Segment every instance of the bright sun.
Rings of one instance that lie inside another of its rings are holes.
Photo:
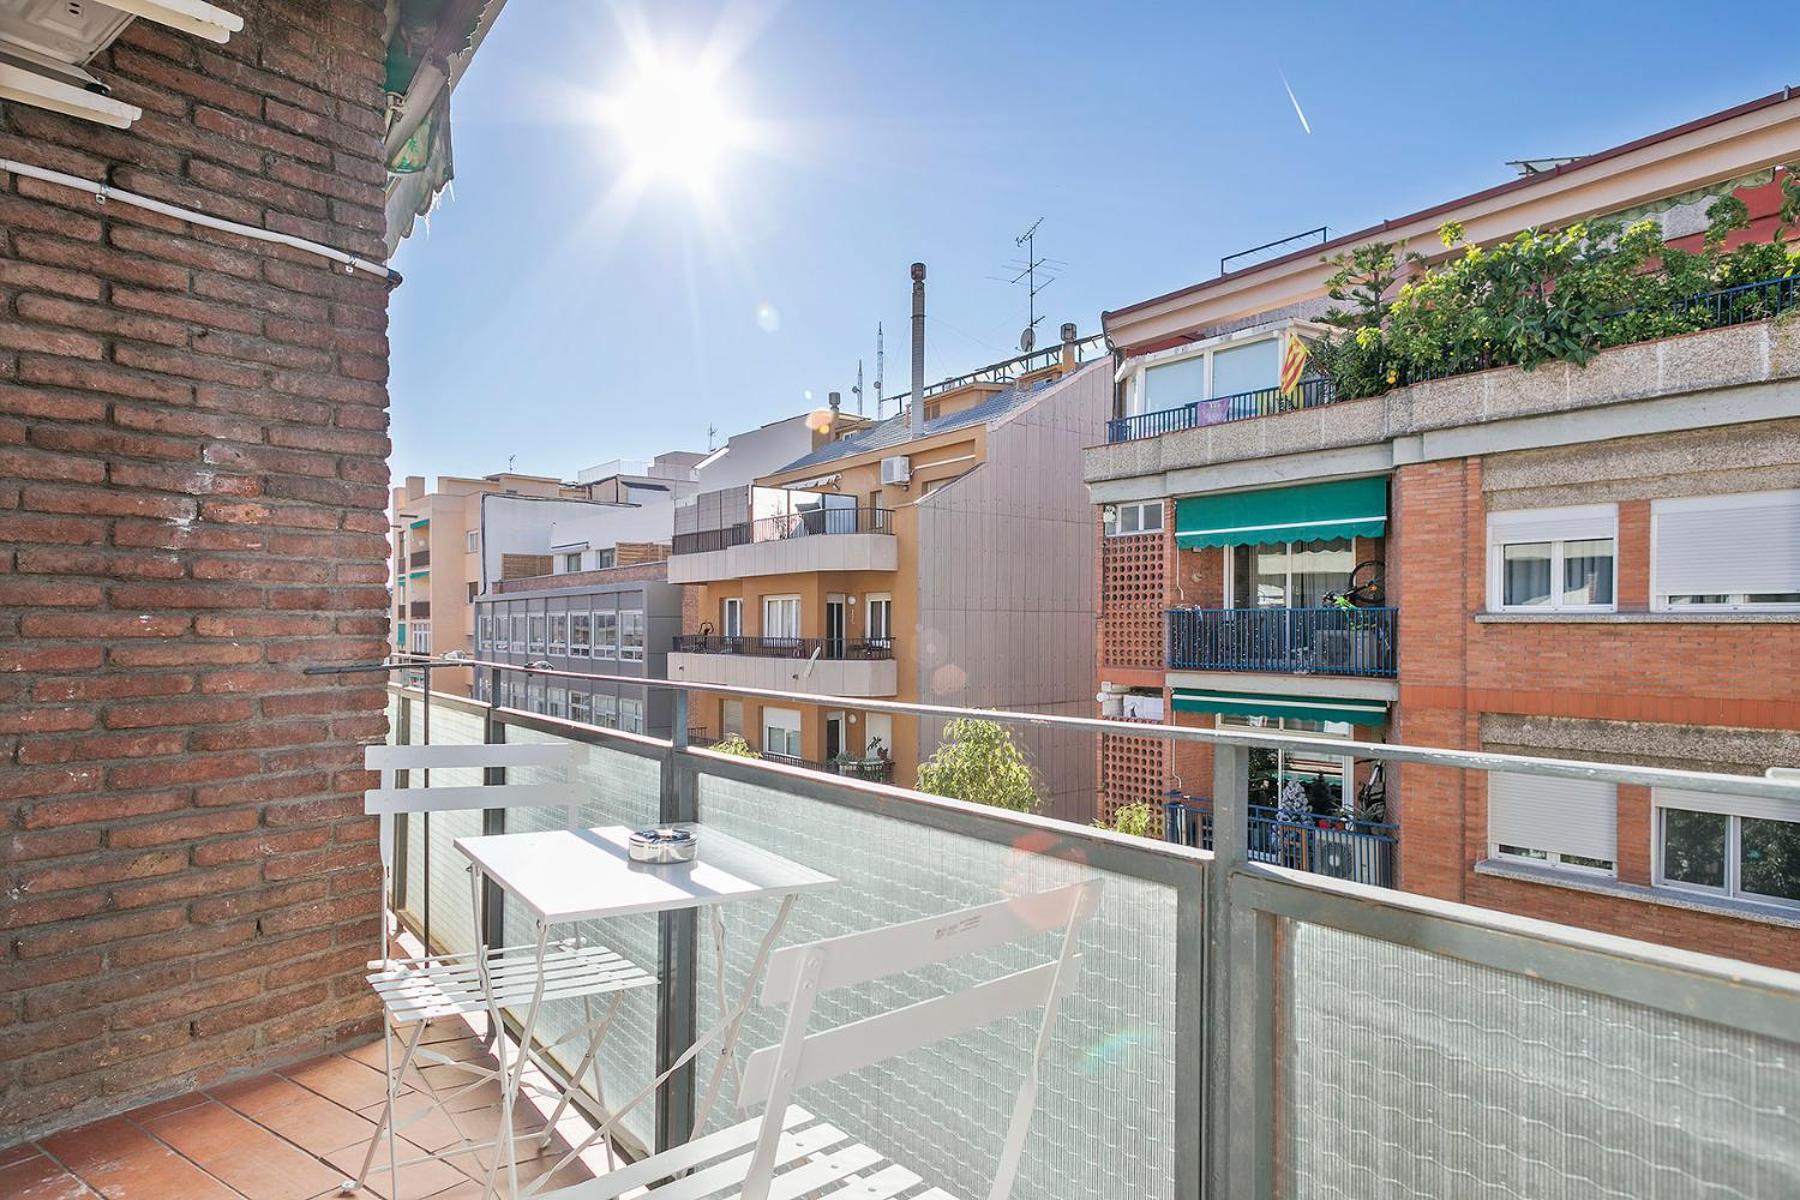
[[[617,130],[628,158],[630,171],[639,184],[678,183],[697,193],[708,191],[729,154],[745,142],[745,126],[724,93],[717,72],[699,63],[681,63],[646,55],[637,61],[635,75],[623,91],[603,102],[605,122]]]

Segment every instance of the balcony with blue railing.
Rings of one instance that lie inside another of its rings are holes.
[[[1110,444],[1158,436],[1166,433],[1327,406],[1335,401],[1333,381],[1325,376],[1302,380],[1295,392],[1285,392],[1273,387],[1191,402],[1176,407],[1108,420],[1106,441]]]
[[[1397,674],[1396,609],[1389,607],[1349,608],[1315,608],[1173,609],[1167,611],[1167,664],[1171,669],[1239,671],[1391,678]]]
[[[1298,812],[1251,804],[1247,806],[1247,853],[1250,860],[1385,888],[1395,886],[1395,866],[1399,828],[1394,824],[1366,820],[1340,813]],[[1213,849],[1213,804],[1210,799],[1173,792],[1164,805],[1164,835],[1169,842],[1207,850]]]

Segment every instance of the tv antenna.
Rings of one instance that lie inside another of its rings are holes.
[[[853,394],[856,399],[856,409],[858,417],[863,415],[863,394],[864,390],[863,383],[863,361],[859,357],[857,369],[856,383],[852,389]]]
[[[1043,319],[1035,309],[1036,296],[1054,282],[1067,263],[1059,259],[1038,256],[1035,251],[1035,235],[1045,218],[1039,217],[1026,231],[1015,238],[1015,246],[1023,251],[1023,257],[1010,260],[1003,265],[1005,276],[989,276],[995,281],[1025,286],[1028,300],[1028,322],[1018,339],[1021,352],[1029,354],[1035,345],[1035,327]]]
[[[712,452],[715,448],[717,430],[715,425],[709,424],[707,429],[708,447],[708,453]]]

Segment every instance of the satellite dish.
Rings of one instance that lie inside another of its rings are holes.
[[[1027,326],[1022,332],[1019,339],[1019,346],[1022,353],[1030,354],[1035,345],[1035,332],[1031,326]]]

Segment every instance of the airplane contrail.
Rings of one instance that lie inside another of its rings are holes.
[[[1308,120],[1283,72],[1278,71],[1285,90],[1305,132],[1310,136],[1311,130]]]

